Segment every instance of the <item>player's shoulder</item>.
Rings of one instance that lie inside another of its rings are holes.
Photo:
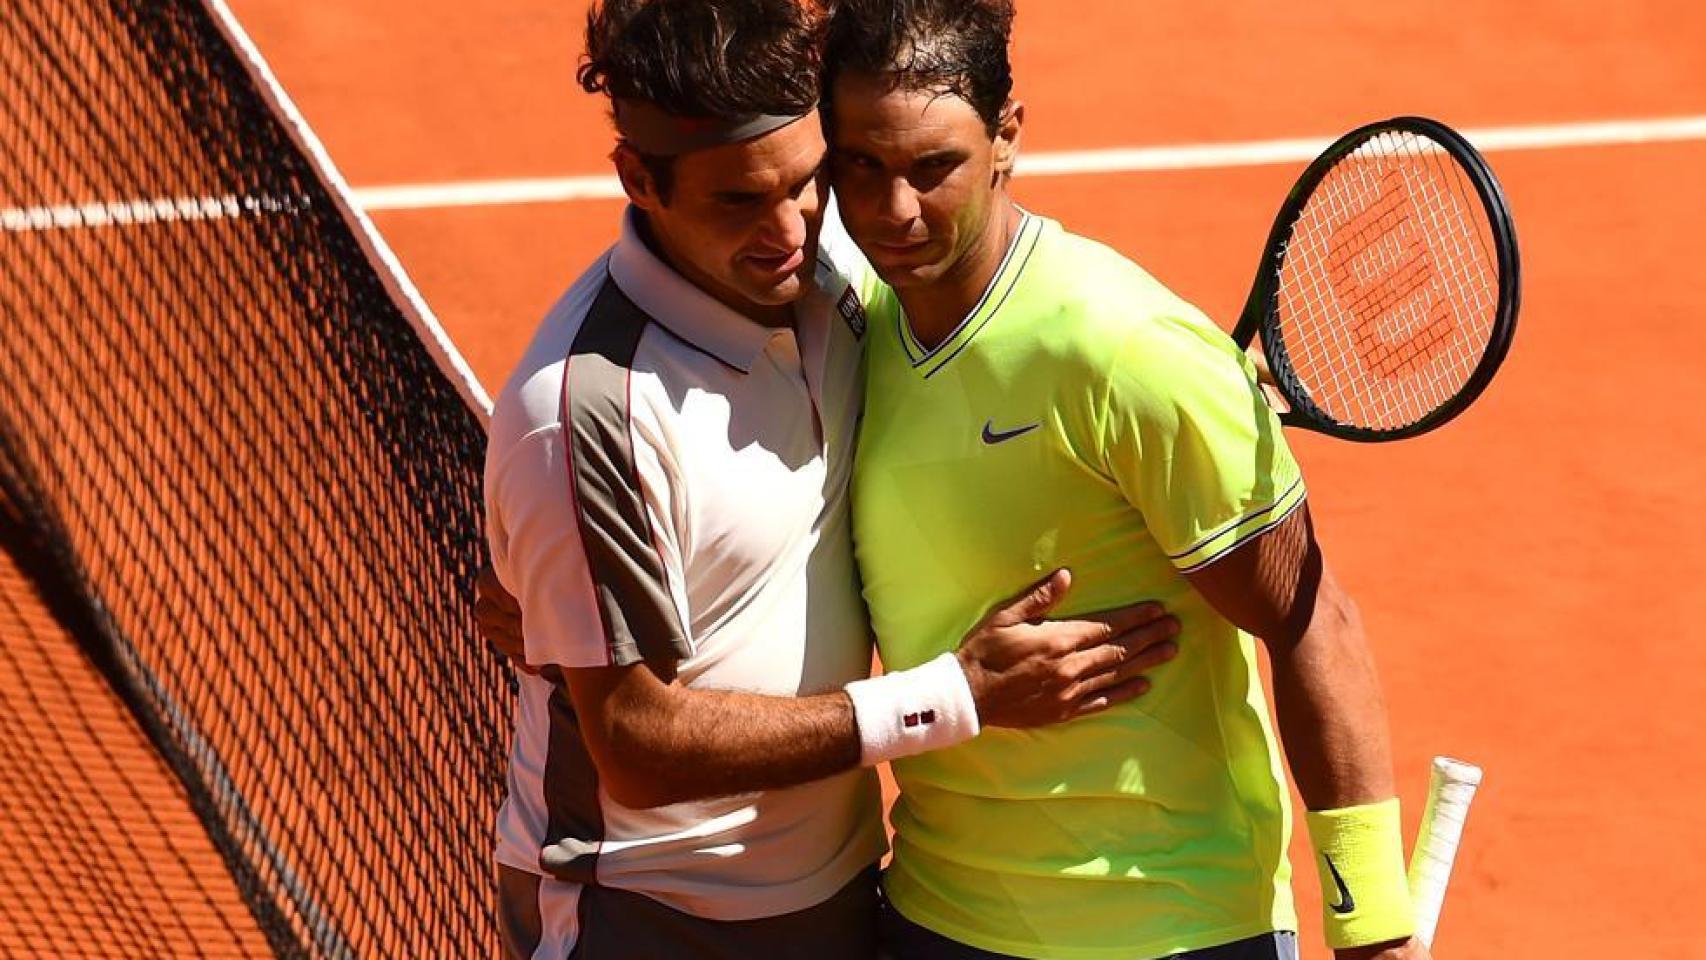
[[[532,338],[495,401],[489,429],[488,458],[547,428],[560,425],[564,376],[575,341],[609,279],[608,253],[599,257],[550,308],[535,329]]]
[[[1093,366],[1138,364],[1164,370],[1187,358],[1200,355],[1231,356],[1238,352],[1224,332],[1198,309],[1126,255],[1101,242],[1056,226],[1048,238],[1044,278],[1056,307],[1054,320],[1065,340]]]

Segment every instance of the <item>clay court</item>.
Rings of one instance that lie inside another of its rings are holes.
[[[1020,176],[1015,190],[1024,205],[1116,247],[1231,328],[1274,213],[1303,160],[1246,164],[1207,151],[1173,169],[1128,169],[1092,151],[1326,139],[1367,121],[1405,112],[1436,117],[1466,132],[1547,128],[1537,144],[1486,151],[1514,206],[1524,263],[1523,314],[1511,358],[1477,407],[1442,431],[1405,443],[1364,447],[1293,433],[1328,556],[1362,607],[1385,679],[1408,832],[1414,832],[1430,756],[1443,752],[1479,762],[1488,775],[1470,822],[1434,952],[1440,958],[1706,957],[1693,910],[1706,880],[1706,754],[1699,730],[1705,701],[1706,517],[1696,503],[1706,471],[1706,425],[1700,418],[1700,220],[1706,209],[1706,124],[1690,136],[1658,122],[1706,115],[1706,7],[1677,0],[1629,3],[1284,4],[1021,0],[1016,53],[1018,92],[1028,105],[1025,154],[1078,156],[1077,172]],[[232,6],[320,138],[482,382],[495,394],[544,310],[611,238],[622,206],[591,178],[607,177],[611,136],[599,103],[573,86],[583,4],[518,0],[497,4],[232,0]],[[8,564],[0,565],[0,743],[0,812],[14,841],[0,864],[0,956],[256,956],[265,949],[182,794]],[[149,903],[101,922],[114,940],[65,943],[85,890],[123,878],[67,852],[89,842],[74,822],[130,823],[124,869],[148,869],[194,909],[163,919]],[[85,756],[126,773],[93,806],[55,794],[54,757]],[[494,203],[498,183],[575,177],[586,198]],[[1322,958],[1313,876],[1295,844],[1305,957]],[[1603,143],[1572,125],[1641,120]],[[54,911],[8,905],[57,884]],[[54,743],[30,733],[43,717],[60,718]],[[435,196],[378,188],[447,186]]]

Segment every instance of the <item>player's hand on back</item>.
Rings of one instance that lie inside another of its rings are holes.
[[[1070,587],[1070,572],[1059,570],[993,611],[966,635],[957,653],[975,701],[982,726],[1037,727],[1095,713],[1145,694],[1151,686],[1145,673],[1175,657],[1179,623],[1157,603],[1150,602],[1069,620],[1050,621],[1041,619],[1064,599]]]
[[[528,673],[537,673],[536,669],[526,663],[525,645],[523,640],[521,611],[519,603],[503,586],[490,566],[482,567],[477,580],[475,614],[477,626],[482,636],[502,655],[511,660],[518,669]]]

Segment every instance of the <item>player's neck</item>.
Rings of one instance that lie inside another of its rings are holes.
[[[934,349],[953,335],[981,299],[996,275],[1023,221],[1023,214],[1005,193],[997,199],[988,226],[975,245],[937,281],[920,286],[897,289],[897,295],[914,338],[926,349]]]

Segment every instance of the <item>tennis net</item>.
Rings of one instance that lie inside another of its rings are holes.
[[[32,737],[52,775],[26,770],[76,818],[41,869],[88,868],[77,896],[122,909],[173,909],[174,898],[209,896],[137,861],[152,847],[126,842],[126,833],[156,829],[150,803],[180,802],[195,814],[270,951],[284,957],[492,956],[498,941],[488,905],[491,817],[500,799],[511,693],[508,670],[476,638],[471,613],[473,579],[484,555],[478,498],[485,399],[432,321],[219,0],[12,0],[0,22],[0,508],[0,537],[10,556],[182,786],[181,799],[138,790],[135,810],[112,802],[114,769],[145,764],[115,752],[65,757],[55,729],[78,720],[79,703],[10,690],[38,716],[8,725],[8,736]],[[51,890],[44,879],[32,933],[13,939],[38,955],[76,956],[90,945],[57,942]],[[0,672],[8,685],[64,683],[62,672]],[[32,926],[29,890],[7,909],[7,925]],[[4,640],[10,654],[44,642],[10,626]],[[30,830],[22,809],[0,812],[8,832]]]

